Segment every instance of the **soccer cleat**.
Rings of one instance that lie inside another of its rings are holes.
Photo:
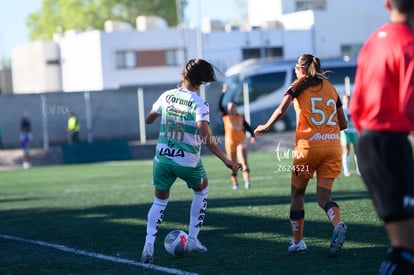
[[[336,256],[343,244],[345,239],[345,234],[347,230],[347,225],[343,222],[339,222],[335,227],[333,231],[332,242],[331,240],[330,249],[330,255],[332,256]]]
[[[246,182],[245,185],[245,189],[250,189],[251,187],[251,186],[250,182]]]
[[[288,248],[288,252],[293,253],[304,251],[308,250],[307,249],[307,246],[305,242],[302,240],[300,240],[298,244],[295,244],[293,239],[292,241],[291,239],[291,243],[289,247]]]
[[[143,263],[153,263],[153,257],[154,249],[153,244],[149,243],[145,244],[142,254],[141,261]]]
[[[239,186],[238,184],[234,184],[232,188],[234,189],[232,190],[236,190],[240,187]]]
[[[188,238],[185,248],[186,253],[187,252],[196,251],[200,253],[204,253],[208,251],[208,249],[204,246],[201,243],[198,239],[189,237],[191,238]]]

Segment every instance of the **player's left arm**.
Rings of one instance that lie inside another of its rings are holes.
[[[401,78],[402,82],[400,86],[400,110],[407,118],[411,124],[411,127],[414,131],[414,60],[405,60],[405,62],[400,62],[407,65],[405,66],[407,67],[400,69],[404,71],[404,76]]]
[[[338,125],[341,131],[347,128],[348,127],[348,123],[346,118],[345,111],[344,113],[342,102],[339,96],[338,94],[338,97],[336,105],[337,113]]]
[[[254,131],[250,124],[245,120],[244,119],[243,125],[245,129],[249,132],[252,137],[255,137]]]
[[[341,131],[347,128],[348,127],[347,122],[347,120],[342,106],[338,108],[337,109],[338,125]]]

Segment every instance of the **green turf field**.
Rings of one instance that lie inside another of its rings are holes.
[[[227,171],[220,161],[212,156],[204,156],[203,160],[209,175],[209,199],[205,223],[199,237],[209,250],[206,254],[191,253],[182,258],[176,258],[167,254],[162,246],[164,236],[173,229],[187,230],[192,193],[182,181],[177,181],[172,190],[170,199],[155,247],[155,266],[141,265],[139,261],[144,240],[146,215],[153,198],[153,188],[150,183],[152,170],[152,160],[42,167],[25,170],[1,171],[0,191],[0,274],[182,274],[188,273],[209,274],[375,274],[384,256],[387,245],[386,237],[381,223],[376,216],[371,202],[360,178],[354,174],[350,177],[338,179],[334,187],[333,197],[341,207],[343,219],[348,225],[348,231],[343,249],[338,258],[328,258],[328,249],[333,228],[315,201],[315,180],[311,181],[306,198],[305,240],[309,251],[299,254],[288,254],[287,249],[291,235],[288,217],[289,213],[290,173],[281,171],[291,164],[291,159],[278,160],[274,152],[266,153],[249,153],[253,189],[232,191]]]

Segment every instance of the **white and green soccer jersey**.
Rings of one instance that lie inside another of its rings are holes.
[[[208,103],[194,92],[189,91],[182,88],[177,88],[164,92],[153,105],[152,109],[157,113],[162,115],[159,136],[156,151],[155,160],[187,167],[196,167],[200,160],[201,140],[198,134],[197,126],[197,122],[201,121],[205,121],[209,122],[209,108]]]

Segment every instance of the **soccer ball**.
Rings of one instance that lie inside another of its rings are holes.
[[[188,237],[187,233],[181,230],[174,230],[169,233],[166,236],[164,240],[164,247],[166,251],[170,254],[174,256],[184,256],[185,252],[185,246],[187,242],[188,238]]]

